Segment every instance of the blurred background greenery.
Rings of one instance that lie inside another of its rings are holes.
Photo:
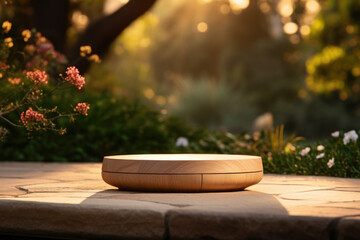
[[[32,141],[27,141],[26,134],[15,129],[11,130],[17,138],[10,139],[3,144],[2,159],[49,161],[97,161],[107,154],[158,152],[187,152],[258,153],[268,155],[272,147],[252,148],[248,138],[245,146],[242,142],[245,132],[251,133],[284,124],[286,136],[294,133],[304,137],[313,144],[330,136],[331,131],[360,129],[360,1],[353,0],[157,0],[152,8],[126,28],[111,45],[100,64],[93,64],[85,76],[87,81],[85,91],[81,94],[91,105],[88,118],[76,122],[68,128],[68,137],[42,133],[31,137]],[[106,0],[100,1],[70,0],[65,46],[69,48],[91,23],[127,4],[128,0]],[[1,1],[1,21],[9,20],[21,29],[32,26],[27,19],[34,14],[31,0]],[[51,99],[55,105],[66,105],[77,96],[70,93]],[[174,144],[179,137],[186,137],[191,145],[187,148],[180,148]],[[15,154],[12,149],[23,145],[23,149]],[[268,165],[269,172],[282,172]],[[282,144],[279,153],[284,154],[286,144]],[[225,140],[236,134],[231,144]],[[266,131],[260,134],[266,143]],[[67,150],[62,152],[57,150],[60,146]],[[259,146],[271,146],[267,143]],[[298,169],[289,171],[297,173]]]
[[[129,99],[138,99],[146,105],[163,113],[176,116],[193,125],[205,127],[215,130],[223,128],[235,133],[254,130],[254,122],[257,117],[267,112],[272,113],[275,125],[284,124],[288,133],[295,132],[309,139],[317,139],[329,136],[330,132],[340,129],[360,128],[360,50],[359,46],[360,28],[360,2],[355,0],[338,1],[334,0],[266,0],[182,1],[176,0],[164,1],[158,0],[152,10],[132,24],[113,44],[102,65],[94,65],[88,75],[89,82],[88,87],[101,91],[113,92],[117,96],[124,96]],[[103,12],[111,11],[111,1],[105,1]]]
[[[166,115],[177,116],[191,125],[205,127],[215,130],[223,128],[235,133],[254,130],[254,122],[257,117],[265,113],[272,113],[274,125],[285,124],[287,132],[294,132],[311,139],[321,138],[338,129],[360,128],[360,50],[359,46],[360,8],[359,0],[198,0],[194,1],[176,0],[158,0],[150,10],[131,24],[112,44],[101,64],[92,66],[87,75],[87,88],[100,92],[109,92],[116,96],[138,101]],[[110,14],[129,1],[122,0],[86,1],[70,0],[69,23],[66,30],[66,42],[69,46],[90,24],[102,16]],[[27,17],[32,14],[30,1],[12,1],[12,8],[1,7],[3,19],[10,17],[20,27],[28,26]]]

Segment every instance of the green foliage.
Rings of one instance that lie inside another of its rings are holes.
[[[296,152],[289,154],[281,154],[272,158],[265,156],[263,159],[265,169],[270,172],[275,173],[295,174],[302,175],[319,175],[341,177],[353,177],[360,178],[360,154],[359,141],[351,142],[345,145],[343,142],[343,135],[341,132],[340,137],[327,139],[323,141],[314,142],[307,144],[302,143],[296,145]],[[311,149],[309,153],[302,156],[301,152],[305,147],[309,147]],[[334,158],[334,165],[329,167],[329,161]],[[318,147],[322,145],[325,149],[321,151]],[[359,135],[359,131],[356,133]]]
[[[53,44],[35,30],[24,29],[21,34],[15,34],[11,38],[9,34],[13,34],[12,25],[9,21],[4,21],[0,33],[0,136],[0,140],[4,141],[10,127],[22,129],[29,132],[34,131],[54,131],[63,134],[65,130],[57,127],[55,122],[59,118],[73,118],[77,115],[82,114],[86,115],[87,103],[81,103],[67,111],[59,112],[56,105],[51,106],[46,99],[52,95],[55,91],[64,90],[73,84],[80,90],[85,82],[84,78],[80,75],[75,67],[68,68],[66,72],[66,77],[59,77],[59,73],[64,72],[66,58],[54,49]]]
[[[343,144],[343,133],[337,138],[326,139],[318,142],[302,142],[294,135],[287,136],[282,126],[249,135],[240,133],[251,128],[252,120],[259,114],[270,111],[275,117],[275,124],[284,124],[290,133],[295,129],[303,135],[320,138],[334,129],[360,128],[359,95],[359,78],[360,74],[359,55],[359,2],[355,0],[344,1],[324,0],[321,14],[312,25],[307,45],[291,44],[286,35],[282,34],[283,23],[269,14],[261,11],[260,3],[271,4],[271,15],[276,15],[277,1],[250,1],[250,5],[240,13],[221,13],[220,8],[229,5],[228,1],[161,1],[152,11],[132,24],[113,45],[105,64],[93,68],[87,78],[87,92],[83,96],[75,95],[75,91],[54,95],[50,100],[39,102],[46,108],[57,106],[60,113],[76,102],[85,101],[91,104],[88,117],[81,118],[70,124],[63,119],[58,119],[59,127],[67,128],[67,133],[63,136],[48,132],[27,133],[16,128],[0,128],[0,139],[7,137],[6,141],[0,145],[0,160],[22,161],[78,162],[101,161],[104,155],[139,153],[173,153],[177,152],[239,154],[262,155],[265,173],[320,175],[347,177],[359,177],[360,155],[358,142]],[[95,4],[85,1],[72,6],[74,11],[80,10],[92,20],[98,17],[103,1]],[[289,18],[301,27],[306,1],[296,0],[294,13]],[[5,81],[5,74],[2,81],[7,86],[0,88],[0,96],[16,97],[12,92],[13,85]],[[17,42],[12,50],[18,47],[24,47],[26,43],[15,38],[13,34],[20,33],[20,29],[15,29],[8,34]],[[76,25],[69,27],[70,42],[74,40],[79,30]],[[189,139],[189,146],[176,146],[176,141],[180,136]],[[176,115],[181,118],[168,117],[152,109],[156,107]],[[208,27],[206,32],[198,32],[197,25],[204,21]],[[211,128],[211,130],[194,128],[182,120]],[[13,57],[17,67],[24,58],[18,54]],[[19,120],[20,110],[8,118],[14,122]],[[156,103],[159,97],[163,97],[169,106]],[[272,34],[274,26],[281,30],[277,37]],[[9,49],[2,44],[1,52],[5,56]],[[236,134],[217,130],[223,126]],[[140,99],[153,108],[149,108],[133,99]],[[14,20],[24,23],[26,18],[17,16]],[[302,82],[306,75],[304,65],[306,58],[307,82]],[[305,147],[311,148],[310,153],[302,154]],[[170,100],[175,95],[175,105],[170,106]],[[298,37],[303,36],[298,32],[288,37]],[[319,144],[325,146],[324,150],[316,150]],[[330,159],[334,159],[334,166],[328,165]],[[7,60],[0,54],[0,61]],[[316,95],[311,94],[308,89],[313,91]],[[316,157],[323,152],[323,157]],[[148,89],[152,94],[146,95]]]
[[[184,124],[180,119],[172,117],[166,117],[159,112],[151,110],[140,103],[117,99],[109,94],[87,92],[86,96],[78,96],[90,103],[89,116],[78,119],[69,126],[68,121],[59,122],[60,126],[67,127],[67,133],[61,136],[52,132],[38,132],[28,135],[16,128],[11,128],[9,132],[9,139],[0,145],[0,160],[15,161],[75,162],[100,162],[105,155],[145,153],[208,153],[260,155],[263,159],[264,173],[298,174],[303,175],[320,175],[344,177],[360,177],[360,149],[357,142],[343,143],[343,133],[339,137],[311,143],[301,142],[302,139],[293,135],[285,136],[283,126],[268,130],[247,134],[235,135],[225,131],[209,131],[205,129],[197,129]],[[79,98],[68,91],[54,96],[48,104],[66,108],[73,101]],[[176,146],[176,140],[180,137],[187,138],[189,142],[188,146]],[[300,153],[304,147],[310,147],[311,151],[303,157]],[[331,158],[334,158],[334,166],[330,168],[326,165]],[[324,145],[325,150],[319,151],[315,149],[320,144]],[[325,153],[322,158],[315,158],[321,153]]]
[[[303,25],[310,26],[314,13],[307,13],[306,6],[307,1],[294,0],[294,13],[287,19],[299,25],[299,31],[292,35],[283,34],[281,16],[276,14],[280,2],[255,0],[239,14],[231,12],[221,13],[220,8],[229,5],[229,1],[186,1],[171,0],[158,2],[152,10],[132,24],[114,43],[107,59],[103,59],[103,64],[93,67],[87,78],[87,86],[99,90],[106,90],[117,96],[123,96],[129,99],[137,99],[153,109],[164,110],[195,126],[209,127],[213,130],[224,128],[234,133],[251,130],[254,121],[257,116],[266,112],[273,113],[275,125],[285,124],[287,133],[296,132],[308,138],[317,139],[326,137],[328,133],[337,129],[360,128],[360,109],[357,100],[340,101],[338,88],[347,85],[341,79],[350,79],[348,74],[339,74],[344,66],[353,68],[357,74],[357,65],[352,65],[359,60],[346,57],[355,55],[352,51],[326,39],[330,39],[331,31],[327,30],[329,36],[323,37],[319,35],[326,27],[327,22],[319,17],[312,25],[310,35],[302,35],[300,30]],[[327,11],[327,0],[322,8],[325,20],[330,14],[339,15],[337,11]],[[199,32],[196,25],[204,21],[208,27],[207,32]],[[261,6],[265,2],[271,6],[271,12],[262,12]],[[340,49],[346,54],[333,58],[331,53]],[[307,67],[313,69],[314,74],[305,81]],[[359,26],[355,23],[351,23],[348,31],[355,31]],[[166,104],[157,104],[158,97],[166,98]],[[298,37],[300,44],[294,44],[289,41],[293,37]],[[153,97],[147,97],[145,93],[150,89],[153,93]],[[327,95],[320,94],[315,88],[322,91],[328,91]],[[357,38],[356,32],[352,32],[351,39]],[[175,104],[170,99],[175,95],[177,96]],[[346,15],[345,3],[341,15]],[[332,32],[340,37],[342,32]],[[301,44],[304,37],[306,44]],[[355,83],[353,90],[358,89]],[[280,32],[273,34],[276,29]],[[348,93],[340,95],[346,97]]]
[[[245,130],[249,131],[253,120],[258,114],[252,106],[254,104],[249,97],[245,99],[240,93],[235,91],[227,81],[211,81],[211,79],[204,77],[204,78],[195,80],[193,79],[185,79],[178,84],[180,85],[174,95],[175,99],[175,103],[169,106],[169,113],[176,116],[181,116],[187,123],[191,123],[197,126],[206,127],[210,129],[215,130],[222,126],[226,127],[228,131],[235,132],[240,132]]]
[[[283,125],[276,127],[274,130],[270,129],[265,129],[264,132],[264,136],[263,140],[264,150],[261,152],[265,152],[266,150],[270,150],[271,153],[277,155],[281,154],[285,151],[286,152],[292,152],[295,147],[291,144],[304,139],[301,137],[297,137],[293,134],[287,138],[284,138],[284,125]],[[261,141],[258,142],[262,143]]]
[[[279,127],[272,130],[268,130],[261,133],[255,133],[251,136],[247,134],[243,135],[234,135],[224,132],[209,133],[197,142],[190,143],[188,149],[191,152],[221,153],[228,154],[243,154],[258,155],[262,156],[264,171],[266,173],[291,174],[304,175],[316,175],[342,177],[360,178],[360,154],[359,141],[351,142],[344,145],[342,132],[338,138],[330,138],[322,141],[306,143],[299,137],[292,136],[286,137],[282,134],[284,127]],[[310,152],[304,155],[300,154],[305,147],[310,147]],[[332,158],[334,161],[334,166],[328,165]],[[323,145],[323,150],[317,149],[319,145]],[[360,131],[356,132],[359,136]]]
[[[163,152],[174,150],[176,138],[182,136],[192,139],[193,129],[189,129],[176,119],[168,118],[164,118],[159,112],[153,111],[138,103],[124,100],[118,100],[109,95],[88,92],[86,95],[80,97],[90,103],[91,107],[88,117],[81,118],[70,125],[65,122],[59,122],[60,126],[67,127],[67,133],[61,136],[47,132],[33,133],[28,140],[26,133],[15,128],[10,129],[9,138],[6,142],[1,145],[1,160],[34,161],[66,161],[70,162],[75,161],[101,161],[103,156],[113,154],[136,153]],[[78,97],[71,92],[57,95],[47,104],[52,105],[58,105],[60,109],[70,105]]]
[[[317,52],[306,62],[308,75],[306,80],[309,88],[319,94],[327,94],[325,95],[336,94],[342,100],[349,98],[353,101],[359,103],[360,83],[360,50],[359,46],[360,39],[359,35],[360,27],[360,2],[357,0],[339,1],[331,0],[323,1],[323,9],[311,28],[311,33],[308,42],[311,46],[315,46]]]

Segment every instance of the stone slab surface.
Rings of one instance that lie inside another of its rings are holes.
[[[68,164],[56,163],[26,163],[0,162],[0,237],[13,236],[50,237],[61,239],[78,238],[96,239],[257,239],[360,239],[360,179],[350,179],[323,177],[279,175],[265,175],[261,182],[242,191],[202,193],[152,193],[120,191],[101,180],[101,163]]]

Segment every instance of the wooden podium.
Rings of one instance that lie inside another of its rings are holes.
[[[102,173],[102,177],[105,182],[122,190],[148,191],[155,192],[194,192],[223,191],[240,190],[257,183],[260,182],[263,176],[263,169],[261,157],[257,156],[239,155],[211,154],[140,154],[138,155],[123,155],[107,156],[103,158]]]

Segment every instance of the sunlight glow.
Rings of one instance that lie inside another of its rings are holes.
[[[208,26],[207,23],[203,22],[201,22],[197,24],[197,30],[202,33],[206,32],[208,30]]]
[[[285,5],[281,5],[279,9],[279,12],[282,16],[287,17],[292,15],[290,14],[292,14],[294,10],[292,6],[289,4],[283,4]]]
[[[150,88],[148,88],[143,91],[145,92],[143,92],[145,97],[149,99],[152,99],[155,95],[154,91]]]
[[[241,11],[249,6],[249,0],[229,0],[230,6],[234,14],[239,14]]]
[[[81,31],[85,29],[88,24],[89,20],[87,16],[79,11],[74,11],[73,15],[72,16],[72,21],[74,24],[75,28]]]
[[[300,32],[302,36],[306,36],[309,35],[311,30],[309,26],[308,25],[304,25],[300,27]]]
[[[130,1],[128,0],[106,0],[104,4],[104,8],[103,11],[105,15],[109,15],[111,14]]]
[[[140,41],[140,46],[144,48],[148,47],[150,45],[151,41],[148,37],[144,37],[146,38],[142,38]]]
[[[271,9],[270,5],[265,1],[261,1],[263,2],[258,2],[260,10],[264,13],[269,13]]]
[[[249,4],[249,0],[229,0],[229,2],[231,6],[234,10],[243,9],[247,8]]]
[[[166,103],[166,98],[162,96],[157,96],[156,99],[156,103],[159,105],[165,105]]]
[[[221,13],[225,15],[229,14],[231,9],[230,8],[228,4],[222,4],[219,9],[220,13]]]
[[[285,24],[283,28],[283,29],[285,33],[290,35],[296,33],[298,29],[298,25],[295,23],[293,22],[289,22]]]
[[[319,3],[315,0],[308,0],[306,3],[306,7],[307,11],[312,12],[310,13],[315,13],[319,12],[320,8],[321,8]]]
[[[124,53],[124,51],[123,47],[119,44],[117,44],[114,49],[114,51],[116,55],[120,55]]]

